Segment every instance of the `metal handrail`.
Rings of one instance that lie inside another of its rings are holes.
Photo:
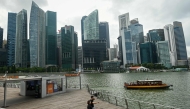
[[[92,89],[87,85],[88,92],[91,94],[99,93],[97,97],[99,99],[101,99],[110,103],[111,103],[111,98],[114,98],[115,100],[115,104],[116,106],[120,106],[125,107],[125,106],[117,104],[119,103],[119,100],[122,100],[126,106],[126,108],[127,109],[129,109],[128,101],[132,102],[131,101],[139,103],[137,104],[139,108],[140,109],[142,109],[141,106],[142,108],[141,104],[143,103],[148,105],[146,106],[151,106],[154,108],[152,109],[156,109],[156,107],[160,107],[174,109],[179,109],[181,108],[177,108],[172,106],[167,106],[155,103],[146,102],[142,101],[129,98],[126,98],[118,96],[113,94],[108,94],[111,92],[106,91],[106,94],[104,91],[106,90],[96,90]]]

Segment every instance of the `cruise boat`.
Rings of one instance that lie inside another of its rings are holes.
[[[126,83],[125,81],[124,86],[124,87],[128,89],[165,89],[171,87],[169,86],[174,86],[172,85],[168,85],[164,83],[160,80],[137,80],[136,82]]]

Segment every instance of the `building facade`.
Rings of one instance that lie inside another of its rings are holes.
[[[7,64],[8,66],[12,66],[15,62],[15,44],[16,30],[16,19],[17,13],[10,13],[9,11],[8,16],[8,21],[7,36]]]
[[[121,30],[126,29],[128,29],[129,24],[130,26],[129,13],[124,13],[126,14],[119,15],[118,20],[119,18],[119,34],[121,37]]]
[[[169,52],[168,41],[158,41],[156,44],[157,48],[158,62],[159,63],[164,65],[165,67],[170,68],[171,68],[170,56]]]
[[[117,49],[115,48],[108,48],[108,51],[109,61],[114,60],[114,58],[117,58]]]
[[[171,65],[173,66],[177,66],[177,56],[176,47],[176,43],[174,33],[174,26],[170,24],[165,26],[164,27],[164,31],[165,41],[168,41],[169,50],[170,56]]]
[[[137,64],[137,57],[136,46],[136,42],[133,42],[132,40],[131,31],[128,29],[129,30],[125,29],[121,31],[122,40],[122,44],[123,58],[123,65],[125,66],[127,64]]]
[[[142,64],[145,63],[157,63],[157,56],[156,45],[155,44],[151,42],[146,42],[148,43],[143,43],[139,45],[140,49],[141,62]]]
[[[174,31],[175,41],[176,47],[177,57],[178,63],[181,61],[185,61],[186,63],[185,65],[187,65],[187,54],[186,45],[184,34],[182,24],[181,22],[176,21],[174,22],[173,23],[174,27]],[[177,64],[180,65],[181,65],[181,64]]]
[[[84,40],[98,40],[99,38],[99,21],[98,14],[98,10],[95,10],[89,14],[84,20]]]
[[[76,39],[75,40],[76,36],[74,31],[74,27],[72,26],[64,26],[66,27],[62,27],[61,30],[62,50],[62,68],[65,69],[76,69],[76,63],[79,63],[75,61],[77,61],[76,57],[78,49],[76,51],[76,45],[77,47],[79,46],[75,43],[78,38]]]
[[[149,42],[153,42],[164,41],[165,39],[164,33],[164,29],[152,29],[154,30],[149,30],[148,34],[147,32],[147,37]]]
[[[83,65],[83,60],[82,62],[83,57],[83,53],[82,46],[78,46],[78,65]]]
[[[27,58],[28,60],[27,56],[28,58],[27,51],[28,51],[27,44],[27,11],[25,9],[21,10],[17,15],[16,26],[16,31],[15,46],[15,65],[18,67],[27,67]]]
[[[103,61],[107,60],[106,55],[107,50],[106,49],[106,40],[85,40],[83,46],[84,44],[83,49],[83,68],[86,70],[92,69],[96,70],[100,70],[100,63]]]
[[[130,21],[129,29],[131,30],[131,35],[133,43],[134,42],[136,42],[136,44],[140,43],[144,43],[144,36],[143,29],[143,25],[139,24],[139,22],[137,18]]]
[[[0,27],[0,48],[3,48],[3,28]]]
[[[106,40],[106,42],[107,44],[106,43],[107,48],[110,48],[110,43],[109,30],[109,26],[108,22],[100,22],[99,25],[99,39],[102,40]]]
[[[119,48],[118,55],[118,60],[122,61],[121,62],[121,65],[123,65],[123,57],[122,44],[122,37],[120,36],[116,39],[118,39],[118,44]]]
[[[46,65],[57,65],[57,32],[56,34],[57,28],[57,17],[56,12],[48,11],[46,13],[46,54],[45,52],[46,56]]]
[[[0,48],[0,67],[8,66],[7,65],[7,50],[2,48]]]
[[[101,64],[102,70],[101,68],[102,72],[108,73],[113,72],[111,73],[116,73],[120,72],[120,61],[116,60],[118,61],[103,61]]]
[[[29,31],[30,47],[30,67],[45,67],[45,56],[46,58],[45,51],[45,12],[40,8],[38,6],[33,0],[32,3],[30,15]]]

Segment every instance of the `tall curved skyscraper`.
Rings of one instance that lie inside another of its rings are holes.
[[[84,23],[84,40],[98,40],[99,38],[99,21],[98,14],[98,10],[95,10],[92,12],[85,18]]]
[[[15,46],[15,64],[19,67],[27,67],[27,11],[24,9],[22,10],[17,14],[16,25],[16,31]]]
[[[32,3],[30,15],[29,31],[30,45],[30,67],[45,67],[45,15],[44,11],[40,8],[38,6],[35,2],[32,1]]]

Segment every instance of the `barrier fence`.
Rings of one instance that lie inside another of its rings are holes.
[[[96,96],[98,99],[102,99],[100,100],[106,101],[117,106],[119,106],[123,107],[127,109],[178,109],[180,108],[176,108],[172,106],[166,106],[159,104],[146,102],[132,99],[121,97],[111,94],[108,93],[110,92],[103,90],[97,90],[90,88],[87,84],[87,89],[90,94]]]

